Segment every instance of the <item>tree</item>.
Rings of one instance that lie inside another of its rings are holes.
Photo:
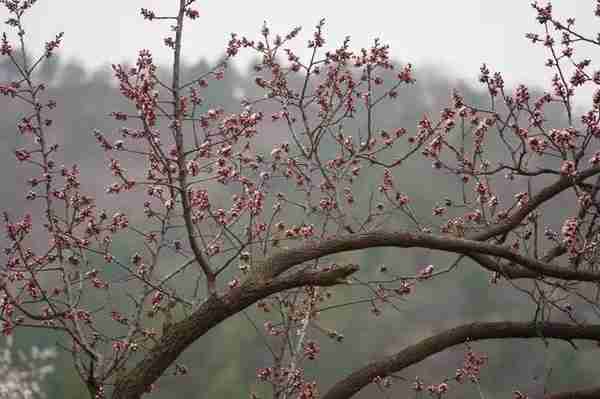
[[[600,341],[598,282],[600,155],[600,90],[593,95],[590,109],[581,114],[572,103],[580,87],[600,84],[600,73],[592,71],[591,60],[575,58],[576,44],[599,46],[600,42],[575,30],[575,20],[555,18],[551,5],[532,4],[544,33],[526,35],[535,44],[543,44],[551,55],[546,65],[555,71],[550,91],[535,98],[524,84],[508,91],[501,75],[481,66],[480,82],[489,90],[489,107],[470,104],[456,91],[438,119],[424,115],[414,132],[377,119],[377,108],[401,95],[404,86],[415,82],[411,66],[392,63],[388,46],[376,40],[370,48],[352,52],[349,38],[334,50],[326,51],[322,20],[307,43],[312,55],[304,62],[290,47],[301,31],[297,27],[285,36],[273,35],[266,24],[257,40],[231,35],[222,64],[200,76],[185,80],[180,73],[184,25],[200,17],[191,0],[179,0],[175,16],[161,16],[142,8],[142,17],[153,22],[167,21],[174,27],[163,43],[173,51],[170,79],[159,73],[149,50],[141,50],[135,66],[113,65],[113,71],[129,107],[111,113],[122,125],[116,142],[105,132],[94,131],[115,181],[107,187],[106,196],[124,196],[143,205],[143,221],[130,205],[131,212],[104,210],[105,198],[94,199],[84,191],[85,182],[78,165],[60,166],[59,145],[53,141],[51,112],[58,104],[45,97],[46,84],[37,80],[37,72],[62,44],[62,33],[47,43],[37,59],[25,47],[24,17],[36,1],[2,0],[16,39],[2,34],[0,53],[16,67],[19,77],[0,86],[0,93],[31,108],[16,124],[24,146],[14,149],[17,160],[32,170],[27,196],[32,211],[19,218],[4,211],[7,238],[3,265],[0,315],[5,336],[26,328],[63,332],[77,370],[92,397],[140,398],[169,370],[182,375],[189,370],[178,362],[179,354],[225,320],[254,306],[266,313],[277,310],[281,321],[265,323],[266,345],[272,355],[272,364],[258,371],[258,379],[271,384],[274,398],[317,398],[317,381],[306,378],[301,365],[319,356],[319,343],[308,328],[317,327],[323,303],[342,288],[368,286],[372,313],[380,313],[380,307],[409,296],[421,283],[459,272],[459,265],[469,260],[490,274],[492,283],[511,287],[530,296],[536,310],[529,320],[477,321],[435,334],[395,354],[364,365],[329,388],[319,387],[325,399],[349,398],[370,384],[388,388],[396,373],[452,346],[469,344],[463,367],[444,381],[428,384],[417,378],[412,388],[442,398],[452,383],[477,382],[486,357],[469,348],[476,340],[521,338]],[[254,69],[257,98],[243,98],[239,113],[203,104],[202,91],[224,77],[228,62],[241,51],[252,51],[260,58]],[[357,265],[346,253],[382,247],[393,248],[400,258],[411,247],[457,255],[445,268],[426,264],[415,275],[391,266]],[[436,192],[435,207],[425,215],[400,188],[397,176],[419,158],[432,163],[429,179],[452,191]],[[548,395],[551,399],[599,397],[600,387]],[[119,243],[135,238],[139,244],[125,259],[117,255]],[[563,113],[566,126],[550,125],[548,114]],[[342,333],[322,329],[328,337],[342,342]],[[560,232],[551,230],[559,217]],[[374,278],[374,268],[386,277]]]

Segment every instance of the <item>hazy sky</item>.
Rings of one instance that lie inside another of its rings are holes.
[[[368,46],[376,36],[390,44],[395,58],[413,63],[418,71],[419,65],[436,65],[445,67],[449,74],[455,74],[475,82],[482,61],[505,73],[508,83],[527,82],[547,85],[551,75],[543,65],[545,55],[543,50],[530,44],[523,36],[527,32],[541,30],[529,0],[386,0],[310,0],[288,1],[260,0],[200,1],[195,4],[201,15],[200,19],[188,22],[185,43],[185,57],[189,60],[196,60],[203,56],[212,61],[222,54],[230,33],[235,32],[253,38],[258,38],[262,22],[266,19],[273,32],[286,33],[292,26],[303,25],[302,45],[309,37],[310,31],[321,17],[327,18],[326,34],[330,45],[341,42],[345,35],[350,35],[356,47]],[[162,40],[169,32],[169,22],[148,22],[141,19],[140,7],[173,13],[177,0],[39,0],[28,20],[30,41],[39,43],[50,39],[57,31],[65,31],[63,54],[68,58],[83,60],[88,66],[99,67],[127,59],[133,60],[139,48],[149,48],[155,55],[155,59],[166,62],[169,54],[162,44]],[[595,35],[593,29],[599,21],[593,17],[594,0],[554,0],[556,13],[575,17],[580,28]],[[6,14],[2,9],[0,16],[3,20]]]

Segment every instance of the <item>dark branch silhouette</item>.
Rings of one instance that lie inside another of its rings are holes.
[[[425,339],[393,355],[367,365],[357,370],[338,382],[323,395],[322,399],[346,399],[350,398],[366,386],[373,382],[375,377],[385,377],[424,360],[430,356],[462,343],[494,339],[526,339],[556,339],[569,341],[576,340],[600,340],[600,325],[576,325],[546,322],[541,323],[529,322],[487,322],[469,324],[450,329]]]

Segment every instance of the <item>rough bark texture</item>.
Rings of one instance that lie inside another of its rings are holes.
[[[337,383],[324,395],[321,399],[348,399],[372,382],[375,377],[384,377],[402,370],[450,347],[470,341],[493,339],[520,338],[549,338],[567,340],[585,339],[590,340],[600,340],[600,325],[579,326],[559,323],[489,322],[487,323],[473,323],[457,327],[425,339],[418,343],[408,347],[396,354],[370,364],[356,371]],[[558,396],[559,399],[571,398],[569,396]]]
[[[357,266],[352,265],[325,272],[301,271],[267,281],[251,279],[227,293],[210,297],[189,317],[173,325],[141,362],[117,382],[113,395],[114,399],[128,399],[139,398],[153,382],[157,380],[187,347],[219,323],[269,295],[291,288],[309,285],[320,286],[329,286],[343,283],[346,278],[358,270]]]

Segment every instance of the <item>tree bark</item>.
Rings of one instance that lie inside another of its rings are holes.
[[[585,389],[573,391],[567,391],[559,393],[551,394],[544,396],[544,399],[596,399],[600,398],[600,387],[595,387],[593,388]]]
[[[123,377],[117,381],[112,397],[116,399],[138,399],[155,382],[186,348],[212,328],[231,316],[236,314],[258,301],[278,292],[297,287],[308,286],[330,286],[345,283],[347,277],[358,270],[358,266],[350,265],[323,272],[319,271],[300,271],[267,281],[254,279],[247,280],[239,288],[235,288],[224,294],[211,296],[189,317],[173,325],[141,362]]]
[[[448,348],[470,341],[513,338],[550,338],[570,341],[575,339],[596,340],[600,341],[600,325],[584,325],[580,326],[562,323],[506,322],[508,321],[498,322],[474,323],[460,326],[432,336],[404,349],[396,354],[370,364],[352,373],[329,389],[322,399],[349,399],[363,388],[371,383],[375,377],[384,377],[400,371]],[[552,399],[566,399],[570,396],[560,396]]]

